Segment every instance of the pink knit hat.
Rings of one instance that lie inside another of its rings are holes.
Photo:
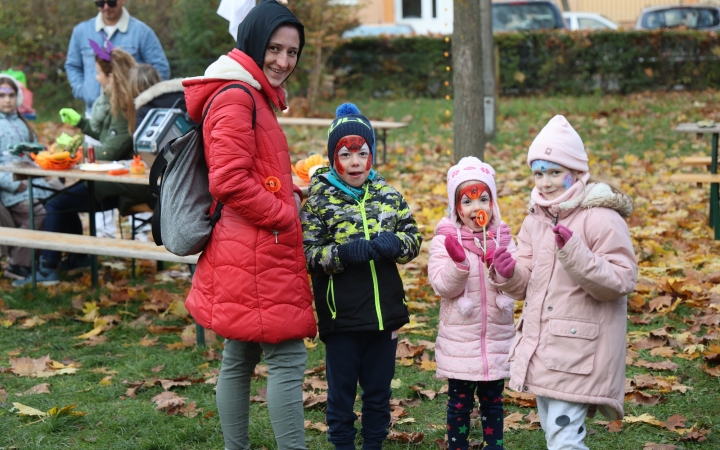
[[[555,115],[540,132],[529,147],[527,159],[528,165],[531,165],[534,160],[541,160],[550,161],[570,169],[586,172],[589,171],[587,154],[586,154],[582,140],[576,131],[562,115]]]
[[[457,189],[463,183],[467,181],[474,180],[479,181],[487,185],[490,190],[493,207],[493,215],[490,224],[494,226],[499,226],[501,222],[501,218],[497,198],[497,194],[495,180],[495,170],[488,164],[484,163],[479,159],[475,157],[464,157],[454,166],[449,169],[447,176],[447,186],[449,205],[449,217],[454,225],[459,228],[456,204]]]

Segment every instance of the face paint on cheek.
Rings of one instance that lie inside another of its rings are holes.
[[[567,174],[564,179],[563,182],[563,186],[565,189],[569,189],[573,185],[575,181],[574,177],[570,174]]]
[[[345,169],[341,162],[340,163],[337,151],[334,156],[334,164],[336,172],[341,175],[345,173]]]
[[[365,169],[366,171],[371,169],[373,161],[373,156],[371,152],[370,155],[368,157]]]

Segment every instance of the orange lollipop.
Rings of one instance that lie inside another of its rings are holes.
[[[481,210],[482,211],[479,211],[475,219],[475,223],[479,226],[484,227],[486,227],[489,221],[489,218],[486,212]]]

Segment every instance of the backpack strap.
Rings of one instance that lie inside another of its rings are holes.
[[[212,104],[217,96],[226,91],[230,89],[236,88],[241,89],[247,93],[253,101],[252,120],[252,129],[255,130],[256,120],[256,106],[254,98],[248,88],[243,85],[239,84],[233,84],[224,87],[212,98],[206,109],[204,113],[201,121],[200,126],[203,124]]]
[[[252,119],[252,129],[255,130],[256,120],[256,106],[254,98],[248,88],[240,84],[231,84],[221,89],[211,100],[204,113],[200,124],[199,125],[201,131],[205,119],[215,98],[227,90],[235,88],[242,89],[249,95],[253,102]],[[211,227],[214,227],[221,217],[221,212],[223,208],[223,203],[218,200],[216,204],[216,207],[210,220]]]

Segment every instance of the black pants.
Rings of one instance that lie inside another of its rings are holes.
[[[447,430],[449,449],[456,450],[467,450],[469,445],[470,415],[474,407],[475,392],[477,391],[483,434],[485,445],[484,449],[491,450],[499,450],[503,448],[503,413],[502,394],[504,386],[504,380],[482,381],[466,381],[454,379],[449,379],[449,388],[448,392],[449,398],[447,405]]]
[[[365,331],[363,332],[340,332],[331,334],[323,338],[326,348],[326,373],[328,384],[328,400],[326,418],[329,429],[329,441],[339,450],[355,450],[354,442],[357,431],[354,426],[357,416],[353,410],[358,381],[362,390],[362,422],[363,450],[380,450],[388,433],[387,429],[390,421],[390,405],[391,391],[390,384],[394,375],[397,337],[393,339],[391,331]]]

